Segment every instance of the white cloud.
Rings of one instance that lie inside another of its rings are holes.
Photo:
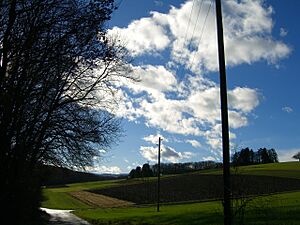
[[[199,2],[195,2],[194,9],[190,19],[190,15],[193,3],[191,0],[181,5],[179,8],[171,7],[168,13],[151,12],[150,16],[136,20],[129,24],[127,28],[119,28],[115,27],[110,31],[113,33],[121,33],[128,37],[128,43],[127,47],[135,54],[140,54],[157,52],[171,47],[171,54],[174,60],[183,64],[193,71],[214,71],[218,69],[217,58],[216,35],[214,8],[214,4],[212,7],[206,21],[206,25],[203,33],[200,32],[202,29],[210,3],[209,1]],[[243,63],[251,63],[264,60],[275,65],[278,60],[287,56],[291,51],[287,45],[280,41],[275,40],[272,36],[273,22],[272,17],[273,11],[272,7],[266,5],[265,1],[244,1],[233,0],[229,1],[224,1],[223,7],[224,15],[224,30],[225,46],[227,65],[237,65]],[[201,12],[197,21],[198,13]]]
[[[202,157],[202,160],[207,161],[216,161],[216,158],[212,157],[213,156],[210,156],[206,157]]]
[[[144,140],[150,143],[154,144],[158,144],[159,136],[164,142],[168,142],[168,139],[159,134],[153,135],[151,133],[151,135],[143,137],[143,141]]]
[[[293,109],[290,107],[288,106],[286,106],[282,108],[283,111],[289,113],[293,112]]]
[[[112,174],[119,174],[121,173],[121,169],[119,167],[115,166],[106,166],[102,165],[104,166],[95,166],[87,169],[89,172],[101,174],[105,173]]]
[[[202,136],[206,138],[208,144],[214,149],[220,148],[220,129],[215,130],[216,125],[220,123],[221,119],[220,112],[220,95],[218,85],[206,78],[201,77],[190,77],[186,80],[182,80],[180,86],[174,86],[174,90],[164,93],[162,89],[155,91],[157,92],[149,91],[144,92],[144,87],[135,87],[134,95],[131,99],[128,94],[125,99],[125,103],[120,105],[125,105],[128,107],[120,107],[118,112],[130,119],[144,118],[146,126],[158,128],[171,133],[186,135]],[[259,95],[257,90],[246,87],[237,87],[229,91],[229,123],[231,128],[238,128],[246,126],[248,123],[247,114],[255,109],[259,103]],[[153,135],[145,139],[147,141],[153,141],[157,142],[158,137]],[[151,74],[155,77],[157,75]],[[173,83],[179,83],[177,81]],[[184,92],[184,95],[180,94]]]
[[[219,85],[206,77],[205,74],[218,69],[215,25],[214,4],[207,18],[204,34],[192,30],[201,31],[209,6],[209,1],[204,1],[197,24],[195,24],[199,8],[199,1],[195,1],[195,7],[192,14],[189,29],[187,29],[193,1],[189,0],[181,4],[179,8],[171,7],[168,13],[151,12],[148,17],[133,21],[127,27],[121,28],[115,27],[109,32],[127,36],[128,43],[127,48],[135,55],[150,54],[154,56],[161,51],[169,51],[171,57],[166,68],[162,65],[145,65],[132,67],[134,75],[138,76],[141,81],[137,83],[131,83],[125,82],[120,85],[125,88],[119,94],[123,99],[116,114],[133,121],[143,120],[147,126],[161,129],[170,133],[185,135],[201,136],[210,147],[215,150],[216,154],[221,155],[221,126]],[[250,64],[260,61],[265,61],[272,64],[277,64],[279,60],[289,55],[291,50],[284,42],[275,39],[272,35],[273,23],[272,17],[273,9],[262,0],[248,1],[230,0],[223,3],[224,16],[224,29],[227,66],[233,66],[245,63]],[[248,125],[249,116],[260,103],[260,95],[257,89],[246,87],[236,87],[228,91],[229,115],[230,130],[243,127]],[[154,159],[156,150],[142,146],[140,150],[143,156],[148,159]],[[184,75],[183,79],[176,74],[177,68],[182,64],[193,73]],[[231,140],[236,137],[235,133],[231,132],[230,136]],[[150,141],[150,135],[148,141],[154,143],[154,135]],[[184,156],[179,154],[179,158]],[[172,149],[168,152],[172,153]]]
[[[158,23],[150,17],[146,18],[142,18],[138,20],[135,20],[129,24],[127,28],[113,27],[109,32],[110,35],[119,35],[122,39],[127,41],[126,47],[130,50],[133,55],[139,55],[146,52],[150,53],[154,53],[158,51],[162,50],[168,46],[170,42],[167,32],[163,26],[164,25]]]
[[[296,159],[292,158],[296,153],[300,152],[300,148],[297,148],[293,149],[285,149],[277,150],[278,156],[280,162],[294,161],[298,161]]]
[[[161,160],[166,161],[172,162],[174,163],[179,161],[180,160],[184,159],[188,159],[192,157],[194,153],[190,152],[178,152],[174,149],[168,146],[163,145],[161,149]],[[141,146],[140,148],[140,152],[142,156],[146,159],[150,161],[156,162],[157,161],[158,153],[158,149],[157,147],[145,146]]]
[[[161,92],[163,92],[175,90],[176,84],[177,86],[177,81],[174,75],[168,70],[163,66],[159,65],[155,66],[151,65],[146,65],[142,66],[136,66],[132,68],[134,76],[139,78],[141,82],[133,83],[127,83],[128,87],[132,89],[135,92],[140,92],[145,91],[149,93],[152,93],[156,91]]]
[[[280,28],[280,35],[281,37],[285,37],[288,33],[288,31],[283,28]]]
[[[240,110],[243,112],[249,112],[259,105],[259,99],[257,90],[248,88],[247,87],[241,88],[242,87],[237,87],[234,89],[229,91],[228,94],[228,98],[229,106],[230,106],[235,109]]]
[[[201,147],[200,141],[199,143],[197,140],[189,139],[185,141],[187,142],[185,143],[188,143],[192,145],[193,147],[197,148]]]

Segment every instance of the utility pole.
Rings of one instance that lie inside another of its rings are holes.
[[[157,212],[159,212],[160,202],[160,172],[161,174],[160,167],[161,147],[161,137],[159,137],[158,152],[158,168],[157,183]]]
[[[231,225],[231,196],[230,173],[230,162],[229,139],[229,132],[228,117],[227,94],[226,74],[225,59],[224,45],[223,34],[222,13],[221,4],[221,0],[215,0],[216,4],[216,15],[217,25],[218,47],[219,64],[220,78],[220,92],[221,108],[222,130],[223,159],[223,170],[224,192],[224,225]]]

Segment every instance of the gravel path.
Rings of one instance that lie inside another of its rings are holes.
[[[72,210],[60,210],[54,209],[40,208],[44,211],[50,215],[51,217],[49,224],[50,225],[89,225],[91,224],[86,221],[85,221],[71,213]]]

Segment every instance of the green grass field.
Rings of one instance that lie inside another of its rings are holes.
[[[153,225],[157,224],[172,225],[207,225],[222,224],[222,206],[220,202],[217,201],[197,203],[190,204],[168,205],[161,205],[160,212],[156,212],[156,206],[141,207],[139,208],[135,207],[112,209],[99,209],[81,210],[75,211],[75,214],[96,225],[108,224],[112,225],[117,224],[136,224]],[[279,194],[269,196],[257,197],[252,200],[247,206],[246,209],[245,218],[246,224],[263,224],[282,225],[299,224],[300,216],[300,192],[295,192],[291,193]]]
[[[71,184],[64,187],[50,188],[45,188],[43,191],[45,199],[42,204],[42,207],[61,209],[75,209],[75,214],[87,220],[95,225],[105,224],[116,225],[124,224],[133,225],[141,224],[148,225],[160,224],[169,225],[186,225],[201,224],[205,225],[222,224],[222,205],[220,201],[200,202],[196,203],[174,204],[162,205],[161,212],[157,213],[155,205],[140,206],[136,207],[103,209],[94,208],[74,198],[68,194],[68,192],[94,189],[98,189],[128,184],[127,180],[113,180],[111,181],[105,181]],[[246,224],[264,224],[285,225],[300,224],[300,190],[295,192],[276,194],[268,196],[256,197],[247,205],[245,217]],[[238,173],[245,174],[268,176],[276,176],[300,179],[300,162],[289,162],[287,163],[280,163],[239,167]],[[199,173],[214,174],[220,174],[223,170],[206,170]],[[133,180],[128,183],[137,183],[142,182],[141,180]]]
[[[110,180],[108,181],[87,182],[83,183],[77,183],[66,185],[65,187],[47,188],[44,189],[43,192],[44,201],[42,203],[42,207],[56,209],[80,209],[91,208],[91,207],[69,195],[68,192],[77,191],[87,190],[92,189],[97,189],[119,185],[119,182],[123,181],[121,180]]]

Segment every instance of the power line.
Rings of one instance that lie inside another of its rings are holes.
[[[189,17],[188,24],[187,28],[185,32],[185,36],[184,39],[182,48],[183,47],[184,49],[185,43],[186,43],[189,29],[192,15],[195,3],[195,1],[196,1],[198,0],[193,0],[192,5],[192,6]],[[179,55],[178,61],[180,64],[181,59],[183,59],[182,55],[183,54]],[[179,71],[179,67],[176,67],[175,72],[175,76]]]
[[[199,8],[197,17],[194,28],[192,34],[191,39],[190,37],[190,42],[188,46],[188,50],[190,48],[192,39],[193,39],[194,35],[197,25],[198,21],[201,11],[204,0],[202,0]]]
[[[184,40],[183,45],[184,47],[184,43],[185,44],[188,32],[191,20],[192,14],[194,7],[195,0],[193,0],[191,11],[189,17],[188,25],[186,30]]]
[[[207,12],[206,15],[201,31],[200,37],[198,43],[198,47],[200,44],[203,36],[204,30],[208,16],[211,9],[212,4],[212,0],[210,0],[210,4]],[[195,54],[194,54],[191,62],[191,65],[190,70],[192,66],[195,58]]]
[[[190,25],[192,14],[194,8],[195,2],[195,0],[193,0],[193,3],[189,18],[188,25],[187,29],[186,30],[185,36],[183,44],[183,49],[185,45],[185,43],[188,39],[187,49],[189,49],[191,45],[191,40],[193,39],[195,31],[198,21],[201,10],[204,0],[201,1],[198,11],[197,17],[194,28],[192,34],[192,36],[191,37],[187,39],[188,33],[188,32]],[[179,68],[177,67],[175,71],[175,75],[176,74],[179,72]],[[181,56],[180,55],[178,60],[180,64],[180,60],[184,57]]]

